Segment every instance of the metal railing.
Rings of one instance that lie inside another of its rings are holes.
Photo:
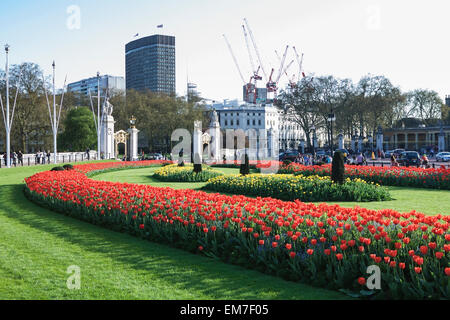
[[[22,159],[15,159],[11,158],[11,167],[18,167],[33,166],[40,165],[53,164],[53,155],[38,158],[35,154],[25,154]],[[85,152],[75,152],[73,153],[64,153],[58,154],[57,159],[57,164],[75,162],[79,162],[93,160],[97,160],[97,153],[92,152],[88,154]],[[2,156],[0,160],[0,168],[6,168],[6,161]]]

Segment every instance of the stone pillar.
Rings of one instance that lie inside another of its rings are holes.
[[[196,121],[194,122],[193,143],[193,155],[194,163],[197,164],[201,164],[202,162],[203,149],[202,138],[202,132],[201,128],[202,126],[201,121]]]
[[[100,149],[103,154],[104,159],[111,159],[115,158],[114,143],[114,125],[115,123],[114,119],[111,115],[107,115],[103,120],[101,126],[101,138]]]
[[[377,151],[383,151],[383,143],[384,139],[382,129],[383,128],[379,127],[376,136],[376,147]]]
[[[352,152],[356,152],[356,136],[352,136],[351,141],[351,149],[354,151]]]
[[[338,148],[340,149],[344,149],[344,136],[342,133],[338,135]]]
[[[300,146],[300,150],[302,154],[305,152],[305,140],[303,137],[300,141],[299,148]]]
[[[405,139],[404,140],[405,144],[405,148],[403,149],[408,150],[408,133],[405,133],[404,135]]]
[[[129,137],[129,157],[131,161],[135,161],[138,160],[138,134],[140,131],[134,127],[128,129]]]
[[[211,152],[210,156],[213,158],[210,160],[217,162],[222,160],[221,156],[222,150],[222,142],[223,144],[222,136],[220,128],[220,123],[219,123],[216,111],[214,111],[213,116],[213,117],[209,131],[211,138],[210,147],[211,145]]]
[[[268,132],[268,148],[269,158],[272,159],[278,160],[279,148],[279,143],[280,139],[278,138],[279,136],[279,132],[271,128],[270,128]]]
[[[445,140],[445,132],[444,134],[442,127],[441,130],[438,136],[438,144],[439,152],[441,152],[445,151],[446,147]]]
[[[415,150],[418,151],[419,149],[419,144],[418,133],[415,133]]]
[[[358,143],[358,152],[362,152],[363,150],[362,151],[363,147],[363,137],[361,136],[359,136]]]

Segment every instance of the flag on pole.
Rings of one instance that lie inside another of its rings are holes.
[[[158,24],[157,28],[163,28],[163,24],[159,25]]]

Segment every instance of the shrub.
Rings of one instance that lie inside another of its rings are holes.
[[[65,164],[64,166],[63,164],[63,168],[66,170],[73,170],[74,169],[73,165],[69,164]]]
[[[345,177],[352,178],[357,178],[387,186],[400,186],[409,187],[426,188],[450,190],[450,169],[432,169],[397,167],[381,167],[365,166],[345,165]],[[282,166],[278,173],[289,174],[313,175],[326,176],[331,176],[331,165],[317,166],[305,166],[300,164],[292,163],[288,166]]]
[[[283,160],[283,165],[287,166],[292,163],[292,161],[287,159],[285,160]]]
[[[163,167],[155,171],[153,176],[157,179],[161,181],[174,182],[205,182],[212,178],[219,176],[224,174],[222,172],[211,169],[207,167],[200,172],[197,173],[193,171],[193,164],[189,164],[182,167],[175,165],[171,165]]]
[[[249,158],[247,154],[248,153],[245,153],[244,158],[244,164],[243,162],[240,166],[240,174],[244,176],[249,174],[250,173],[249,162]]]
[[[361,202],[374,201],[383,201],[390,200],[391,198],[387,189],[358,179],[352,180],[348,179],[342,184],[333,183],[329,177],[310,176],[276,175],[251,174],[246,176],[238,175],[225,175],[209,180],[204,189],[224,193],[243,194],[241,195],[268,197],[292,201],[296,200],[316,202],[321,201],[357,201]]]
[[[339,152],[335,152],[333,157],[332,164],[332,170],[331,177],[332,181],[336,183],[343,184],[344,182],[344,175],[345,171],[344,160],[344,156],[341,152],[337,151]]]
[[[63,171],[66,169],[64,167],[58,166],[60,167],[55,167],[50,170],[52,171]]]

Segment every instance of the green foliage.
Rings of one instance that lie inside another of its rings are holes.
[[[189,164],[182,167],[175,165],[171,165],[163,167],[155,171],[154,176],[157,179],[161,181],[172,182],[205,182],[212,178],[223,175],[223,173],[219,171],[214,170],[207,167],[203,169],[203,167],[201,171],[195,172],[195,165]]]
[[[65,164],[64,166],[63,164],[63,168],[66,170],[73,170],[74,169],[73,165],[69,164]]]
[[[342,152],[338,151],[334,153],[332,163],[332,170],[331,177],[332,181],[336,183],[343,184],[344,182],[345,167],[344,160],[344,156]]]
[[[64,150],[71,151],[83,151],[87,149],[95,149],[97,146],[97,137],[95,124],[93,119],[92,112],[86,107],[79,107],[77,108],[73,108],[68,112],[67,117],[64,122],[65,129],[59,138],[59,147]]]
[[[383,201],[390,200],[391,198],[387,189],[358,179],[352,180],[348,179],[342,184],[333,183],[330,178],[326,177],[313,176],[273,175],[252,174],[247,176],[239,175],[225,175],[209,180],[204,189],[218,192],[238,194],[253,196],[270,197],[290,201],[299,199],[304,202],[339,201],[355,201],[359,202],[376,201]]]

